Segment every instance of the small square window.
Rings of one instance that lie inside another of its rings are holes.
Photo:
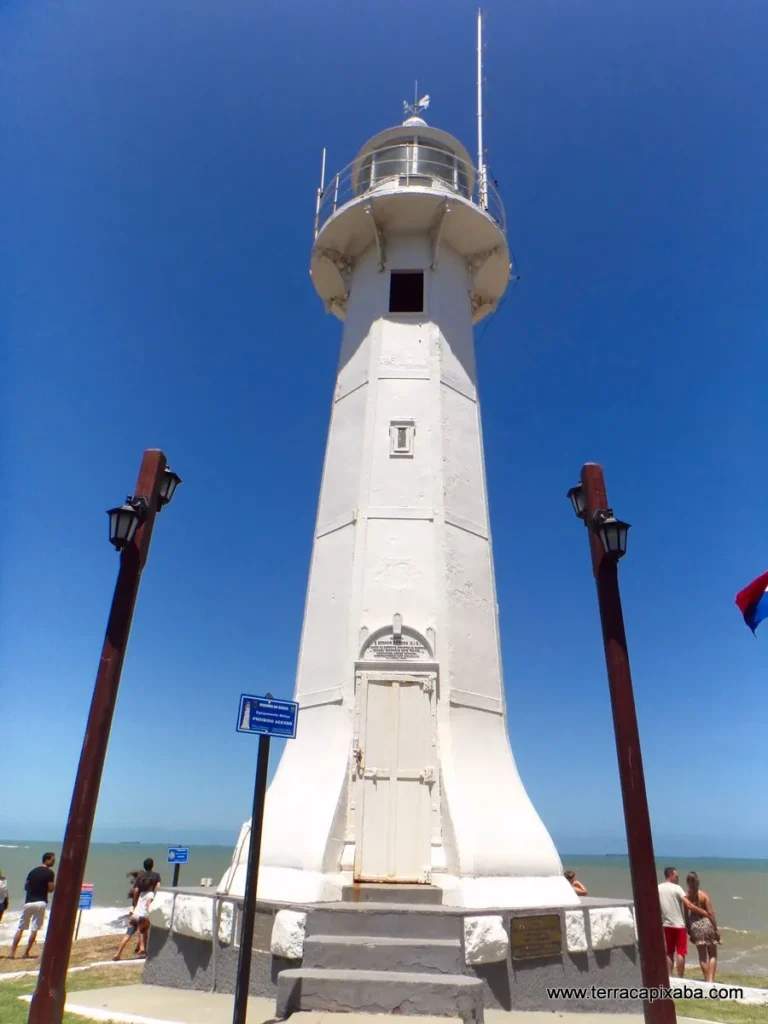
[[[415,429],[415,425],[413,420],[401,420],[397,421],[392,421],[390,425],[390,457],[413,457],[413,445]]]
[[[390,292],[389,311],[393,313],[422,313],[424,309],[424,271],[392,271],[390,279]]]

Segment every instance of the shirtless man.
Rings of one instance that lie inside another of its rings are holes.
[[[576,877],[575,872],[571,870],[567,870],[563,873],[566,879],[579,896],[585,896],[589,894],[586,888]]]

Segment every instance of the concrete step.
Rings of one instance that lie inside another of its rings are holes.
[[[303,968],[283,970],[279,975],[275,1017],[283,1019],[298,1011],[316,1010],[330,1012],[394,1013],[404,1015],[459,1016],[467,1024],[483,1024],[483,984],[480,979],[453,975],[448,976],[403,972],[311,969]]]
[[[403,973],[460,974],[464,971],[460,939],[420,939],[397,937],[373,937],[314,935],[305,939],[303,967],[310,968],[390,971]]]
[[[442,890],[436,886],[421,884],[371,883],[357,883],[352,885],[344,886],[342,890],[342,901],[354,903],[376,903],[421,904],[440,905],[442,901]]]
[[[458,938],[461,933],[461,914],[447,911],[441,906],[377,903],[336,903],[316,909],[307,917],[308,936],[321,935],[373,938],[386,937],[421,939]]]

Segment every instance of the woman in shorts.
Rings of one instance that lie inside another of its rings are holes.
[[[113,958],[114,961],[119,961],[126,946],[134,935],[138,933],[138,940],[137,957],[142,958],[146,957],[146,940],[149,930],[149,909],[154,897],[154,891],[150,890],[140,894],[129,919],[128,927],[116,954]]]
[[[687,900],[696,907],[706,912],[709,916],[701,916],[688,913],[688,933],[692,943],[696,945],[704,981],[714,982],[717,965],[717,944],[721,942],[714,911],[710,898],[699,886],[699,876],[693,871],[687,875]]]

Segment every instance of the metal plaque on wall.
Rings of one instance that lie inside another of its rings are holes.
[[[560,914],[548,914],[544,915],[516,916],[510,920],[510,937],[512,960],[518,960],[557,957],[562,955],[562,936]]]
[[[254,933],[252,949],[264,952],[270,952],[271,946],[271,940],[275,915],[273,911],[266,911],[257,907],[255,912],[254,925]]]

